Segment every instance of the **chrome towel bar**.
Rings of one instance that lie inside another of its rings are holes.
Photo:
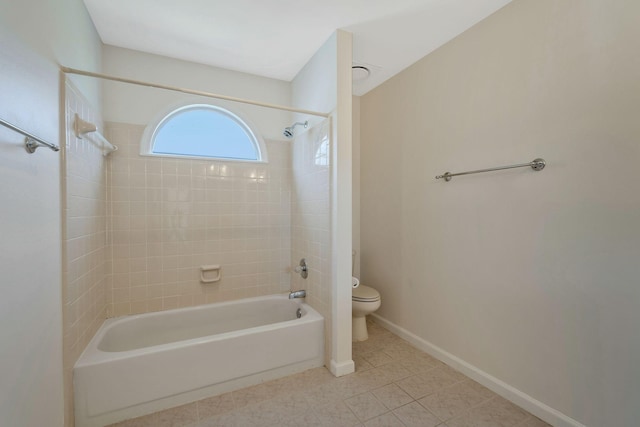
[[[24,130],[0,118],[0,124],[8,128],[25,136],[25,146],[26,150],[30,153],[34,153],[36,149],[44,145],[54,151],[59,151],[60,147],[54,144],[47,142]]]
[[[544,169],[546,165],[545,159],[538,158],[528,163],[497,167],[464,172],[456,173],[451,173],[447,172],[442,175],[439,175],[434,178],[439,179],[444,178],[446,182],[450,181],[453,176],[467,175],[470,174],[481,173],[499,170],[524,167],[530,166],[534,171],[540,171]]]

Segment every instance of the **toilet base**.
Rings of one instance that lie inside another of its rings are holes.
[[[366,322],[366,315],[361,317],[352,317],[352,341],[356,342],[357,341],[364,341],[368,339],[368,334]]]

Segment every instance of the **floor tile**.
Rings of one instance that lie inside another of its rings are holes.
[[[377,350],[383,350],[387,355],[391,357],[395,360],[405,357],[410,357],[415,351],[420,352],[416,349],[410,351],[404,346],[409,344],[405,341],[394,335],[390,334],[376,339],[378,342]],[[401,348],[400,352],[397,348]]]
[[[419,400],[418,402],[439,418],[444,421],[463,414],[486,400],[480,394],[466,382],[461,382],[450,386],[446,387],[435,393],[427,396]]]
[[[233,397],[231,393],[227,393],[222,395],[216,396],[198,401],[197,404],[198,416],[201,418],[208,418],[225,413],[229,412],[235,409]]]
[[[368,392],[350,398],[344,401],[346,405],[347,405],[360,421],[366,421],[383,414],[389,411],[372,393]]]
[[[373,365],[370,364],[364,357],[365,356],[354,356],[353,358],[355,366],[355,372],[359,372],[373,368]]]
[[[396,409],[393,412],[406,427],[434,427],[442,422],[441,421],[417,402],[415,401],[406,405]]]
[[[391,410],[404,405],[413,401],[413,398],[401,389],[398,385],[394,384],[390,384],[383,387],[373,390],[372,393],[385,407]]]
[[[457,378],[453,377],[446,372],[440,368],[436,368],[423,374],[419,374],[425,383],[430,385],[434,392],[439,390],[447,386],[460,382]]]
[[[529,417],[515,427],[552,427],[551,425],[543,421],[532,415],[529,415]]]
[[[484,404],[488,409],[492,413],[498,414],[498,416],[512,424],[515,424],[522,421],[527,418],[530,414],[511,402],[499,396],[490,400]]]
[[[165,410],[151,415],[155,427],[195,427],[198,421],[197,404],[195,403],[188,404]]]
[[[239,417],[232,413],[227,413],[219,415],[213,416],[201,419],[197,427],[246,427],[239,424],[241,421]]]
[[[470,379],[467,379],[467,383],[470,384],[468,385],[478,392],[481,396],[487,400],[497,397],[497,394],[480,384]]]
[[[312,388],[303,394],[309,404],[313,406],[322,406],[344,400],[355,395],[366,391],[366,387],[355,388],[357,386],[352,386],[349,381],[341,378],[339,378],[333,381],[323,384],[318,387]]]
[[[254,404],[250,404],[232,413],[234,415],[240,420],[239,424],[249,426],[267,426],[278,425],[281,421],[284,415],[278,411],[278,408],[271,407],[271,401],[267,400],[268,401],[259,402]]]
[[[411,357],[423,353],[405,342],[404,343],[400,343],[392,346],[385,349],[385,353],[394,359],[410,358]]]
[[[390,383],[394,381],[391,376],[387,371],[388,367],[394,365],[384,365],[386,366],[371,369],[361,373],[357,373],[358,379],[369,387],[368,390],[370,390],[381,387]]]
[[[329,427],[326,423],[320,420],[316,414],[312,412],[309,412],[304,414],[295,416],[289,416],[284,418],[281,422],[280,427]]]
[[[420,399],[430,394],[434,393],[447,386],[455,383],[457,381],[454,380],[438,368],[436,368],[424,374],[414,375],[396,382],[396,384],[408,394],[415,399]]]
[[[389,412],[365,422],[365,427],[405,427],[403,423],[393,414],[393,413]]]
[[[395,381],[411,376],[412,372],[406,368],[396,363],[390,363],[374,369],[374,372],[381,377],[381,381],[386,380],[387,382],[391,382]]]
[[[392,333],[374,321],[370,318],[367,318],[367,327],[369,334],[370,338],[374,338],[378,337],[382,335],[392,335]]]
[[[344,393],[350,392],[352,396],[366,392],[378,388],[380,383],[379,377],[369,374],[359,375],[358,373],[353,375],[347,375],[335,380],[336,383],[340,383],[340,388],[345,389]]]
[[[303,394],[304,397],[311,406],[323,406],[340,401],[343,398],[335,393],[335,386],[331,383],[327,383],[311,389],[307,391]]]
[[[445,364],[442,364],[442,365],[438,367],[445,372],[448,375],[459,382],[464,381],[468,379],[464,374],[453,368]]]
[[[314,408],[314,412],[321,425],[331,427],[343,426],[345,427],[358,425],[360,422],[350,409],[342,402],[332,404],[323,406],[323,407]]]
[[[354,355],[362,355],[380,349],[381,347],[380,343],[376,343],[374,340],[370,339],[365,341],[353,342],[352,345],[352,351]]]
[[[436,361],[429,360],[432,358],[425,358],[418,356],[412,356],[406,358],[398,359],[398,364],[411,372],[415,374],[425,373],[435,368],[436,366]]]
[[[323,367],[314,368],[295,375],[295,377],[299,378],[307,383],[320,384],[328,382],[334,380],[335,378],[327,369]]]
[[[276,411],[288,417],[286,418],[300,416],[312,412],[311,406],[303,395],[290,394],[288,395],[282,395],[272,399],[262,402],[261,405],[266,407],[272,411]]]
[[[232,392],[233,399],[237,409],[249,404],[258,402],[269,399],[271,395],[266,384],[262,383],[254,386],[249,387]]]
[[[528,417],[528,413],[500,397],[496,397],[472,409],[460,417],[452,419],[446,422],[447,427],[512,427],[523,421]]]
[[[296,393],[301,394],[307,391],[312,387],[320,386],[321,385],[334,380],[335,378],[325,367],[311,369],[297,374],[296,374],[276,380],[282,384],[282,388],[285,393]]]
[[[383,365],[392,362],[394,359],[381,350],[377,350],[379,351],[374,351],[363,355],[362,357],[373,366],[375,367]]]

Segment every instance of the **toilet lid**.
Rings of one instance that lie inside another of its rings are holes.
[[[365,302],[372,301],[376,301],[380,300],[380,295],[378,291],[373,288],[360,284],[357,288],[353,288],[352,293],[352,300]]]

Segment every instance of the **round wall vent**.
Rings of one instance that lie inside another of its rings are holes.
[[[369,77],[370,73],[370,69],[364,66],[356,65],[352,67],[352,77],[354,81],[360,81],[364,80]]]

